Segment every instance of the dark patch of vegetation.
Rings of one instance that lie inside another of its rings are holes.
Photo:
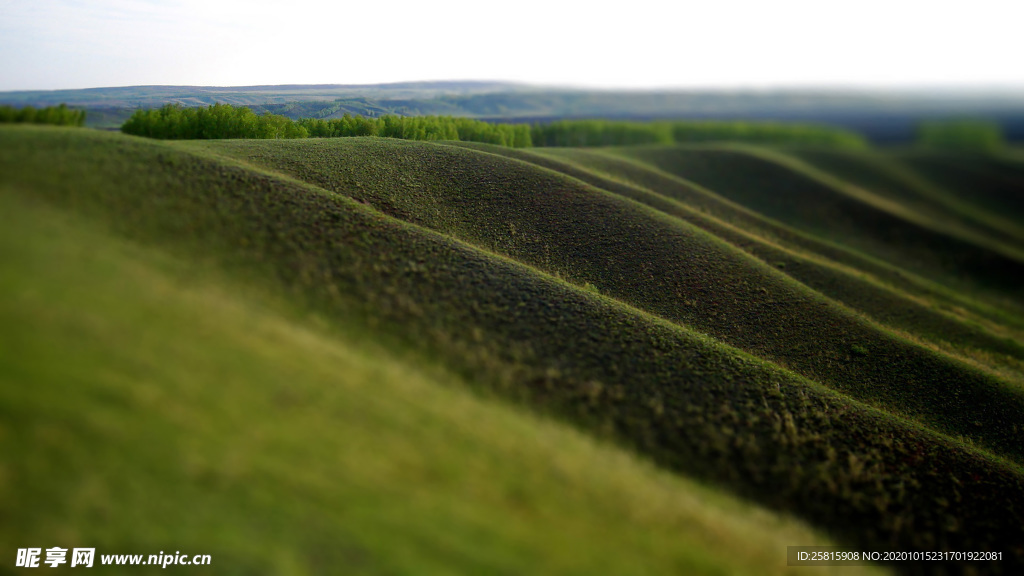
[[[775,152],[739,147],[720,146],[716,147],[692,147],[623,149],[623,153],[711,190],[729,200],[802,231],[846,246],[880,260],[896,263],[903,268],[941,283],[987,291],[993,300],[1016,309],[1024,289],[1016,279],[1024,275],[1024,252],[1011,246],[1005,249],[997,244],[982,244],[948,233],[945,226],[931,222],[891,200],[887,201],[849,186],[844,181],[814,170],[790,156]]]
[[[880,323],[927,340],[937,346],[952,342],[959,351],[983,350],[995,352],[996,371],[1011,368],[1017,373],[1024,358],[1024,346],[978,325],[1012,321],[1012,317],[1004,311],[980,305],[977,301],[918,278],[908,277],[903,270],[885,266],[880,262],[866,259],[860,254],[821,242],[720,199],[714,193],[655,169],[620,157],[589,150],[551,150],[521,151],[475,145],[467,145],[493,153],[505,155],[565,174],[603,189],[640,202],[701,228],[817,291],[862,313]],[[942,311],[956,308],[957,317]],[[966,309],[971,309],[970,320],[965,321]]]
[[[993,122],[980,120],[923,121],[918,127],[917,134],[917,145],[922,148],[934,150],[948,150],[962,152],[995,152],[1004,146],[1003,135],[999,125]]]
[[[0,107],[0,123],[16,123],[43,124],[63,126],[83,126],[86,119],[86,111],[82,109],[72,109],[63,103],[57,106],[38,108],[27,106],[19,108],[4,105]]]
[[[533,142],[538,146],[582,147],[727,141],[767,144],[804,145],[848,149],[863,149],[868,146],[864,138],[853,132],[833,127],[809,125],[765,122],[663,121],[644,122],[599,120],[562,120],[546,123],[539,123],[533,127]]]
[[[911,166],[929,181],[954,194],[959,200],[980,211],[989,219],[997,219],[1001,229],[1010,229],[1019,235],[1024,219],[1024,168],[1020,162],[1008,157],[943,153],[908,152],[901,155],[901,159]],[[1018,238],[1017,243],[1024,243]]]
[[[676,143],[697,142],[732,141],[760,144],[779,144],[835,148],[850,150],[864,149],[868,147],[867,141],[858,133],[832,126],[789,123],[765,122],[676,122],[672,124],[672,132]]]
[[[885,198],[892,199],[930,221],[947,233],[960,236],[973,242],[1024,250],[1024,227],[1002,213],[1005,205],[993,210],[979,203],[979,198],[991,188],[979,174],[958,179],[946,173],[933,178],[909,161],[913,153],[904,153],[898,157],[867,152],[862,154],[816,150],[796,150],[793,154],[817,168]],[[918,154],[922,158],[957,165],[968,159],[958,155],[951,155],[943,161],[935,152]],[[958,180],[973,188],[974,192],[958,187]]]
[[[533,128],[533,140],[537,146],[559,146],[578,147],[646,144],[669,144],[674,140],[671,126],[666,123],[595,120],[561,120],[548,123],[539,124]]]
[[[781,244],[792,250],[871,277],[887,285],[934,303],[934,307],[949,310],[966,310],[1001,324],[1006,322],[1024,329],[1024,322],[1000,307],[993,307],[973,297],[966,297],[961,290],[952,290],[944,285],[911,273],[905,268],[815,235],[793,228],[700,185],[659,168],[653,163],[619,153],[611,154],[592,151],[561,149],[546,149],[536,151],[563,161],[555,170],[566,171],[565,159],[581,165],[583,169],[567,172],[580,179],[587,180],[601,174],[608,174],[598,185],[607,189],[619,187],[627,183],[654,191],[680,203],[699,215],[706,221],[708,216],[727,225],[715,228],[714,233],[722,238],[739,229],[766,240],[769,245]],[[850,286],[848,277],[841,281],[829,281],[829,285],[840,287]],[[862,158],[861,153],[837,153],[853,159]],[[529,161],[549,161],[533,155]],[[750,242],[739,242],[744,246],[750,246]],[[858,173],[870,172],[866,167]],[[879,191],[884,194],[888,191],[884,187]],[[881,310],[888,309],[888,305],[881,305]],[[801,266],[802,271],[813,269]],[[886,157],[875,152],[876,157]]]

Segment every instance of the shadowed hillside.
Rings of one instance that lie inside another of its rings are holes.
[[[814,240],[721,200],[716,205],[714,194],[681,180],[620,158],[598,152],[577,150],[521,151],[504,148],[466,145],[515,158],[558,171],[603,189],[638,201],[697,226],[783,272],[795,280],[908,336],[927,340],[929,345],[940,346],[947,352],[979,355],[997,371],[1009,370],[1019,376],[1020,360],[1024,359],[1024,347],[1005,335],[1005,330],[979,316],[960,309],[957,315],[941,309],[946,305],[971,305],[970,301],[962,299],[946,300],[948,294],[925,282],[905,283],[903,288],[887,284],[867,271],[882,272],[881,277],[891,281],[886,269],[875,270],[877,263],[856,259],[856,255]],[[720,216],[710,215],[704,206],[721,207]],[[849,256],[849,264],[840,264],[841,256]],[[857,264],[867,265],[862,269],[853,268]]]
[[[960,314],[966,309],[1001,324],[1006,322],[1024,329],[1024,321],[1016,317],[1008,317],[1006,312],[983,303],[886,262],[832,242],[794,229],[727,199],[699,185],[644,163],[604,151],[554,149],[535,152],[543,156],[523,154],[517,151],[493,149],[497,154],[510,155],[546,166],[552,166],[550,158],[561,160],[554,169],[584,180],[599,178],[605,187],[627,185],[653,191],[681,203],[695,211],[758,236],[773,244],[781,244],[795,251],[816,256],[833,265],[839,265],[873,277],[887,284],[929,300],[937,307]],[[565,159],[585,169],[579,170],[565,165]]]
[[[1024,246],[1024,231],[1019,224],[1020,219],[1003,216],[999,210],[987,211],[975,206],[969,197],[959,197],[936,183],[952,183],[947,179],[938,179],[934,182],[929,181],[921,174],[904,165],[896,158],[890,158],[877,154],[834,154],[827,151],[806,151],[796,155],[802,159],[825,171],[852,183],[900,202],[910,209],[939,225],[941,230],[963,236],[970,241],[987,244],[999,249],[999,243],[1004,243],[1008,247],[1019,250]]]
[[[395,540],[408,551],[389,570],[397,573],[421,563],[517,573],[516,555],[527,554],[550,572],[634,572],[626,558],[649,558],[648,573],[782,570],[759,553],[730,559],[731,545],[742,531],[770,532],[741,513],[720,541],[701,544],[664,517],[646,515],[621,525],[668,538],[647,544],[618,532],[614,518],[651,479],[642,468],[627,480],[590,524],[593,534],[558,524],[576,517],[575,499],[549,516],[545,511],[558,497],[533,459],[562,457],[507,440],[534,435],[531,410],[563,422],[545,434],[568,434],[566,422],[602,439],[592,462],[623,457],[603,443],[624,445],[663,467],[809,523],[841,542],[880,549],[1002,551],[1005,560],[980,569],[1011,574],[1024,566],[1024,512],[1015,505],[1024,491],[1020,437],[1024,411],[1017,322],[1001,322],[995,307],[1018,305],[1013,256],[900,216],[903,198],[870,189],[889,204],[873,204],[757,151],[696,148],[619,150],[635,159],[617,160],[603,152],[511,152],[484,147],[355,138],[340,140],[167,142],[62,129],[0,129],[0,170],[6,205],[41,224],[24,227],[27,237],[55,218],[115,252],[168,270],[157,283],[211,285],[255,304],[238,315],[277,314],[344,347],[357,340],[379,352],[309,374],[275,341],[213,361],[188,348],[189,323],[140,335],[181,334],[184,348],[167,350],[169,363],[207,377],[192,391],[146,380],[147,363],[102,347],[119,328],[85,327],[88,345],[68,344],[79,363],[80,393],[119,415],[153,412],[156,421],[116,420],[119,433],[152,438],[172,454],[175,439],[201,447],[220,427],[252,427],[250,455],[217,466],[200,450],[183,485],[235,514],[222,521],[226,531],[257,505],[274,514],[274,498],[297,493],[306,507],[326,498],[342,514],[347,498],[407,498],[420,506],[400,519],[406,530]],[[60,397],[65,375],[44,369],[59,354],[39,342],[2,361],[12,381],[38,384],[12,388],[2,405],[30,448],[14,464],[13,502],[60,491],[60,484],[41,482],[60,454],[51,438],[103,438],[103,423],[46,417],[21,407]],[[32,294],[33,283],[74,273],[97,287],[83,296],[64,294],[69,311],[92,305],[101,319],[121,314],[102,294],[125,300],[108,281],[120,260],[82,270],[42,254],[13,264],[9,293]],[[376,562],[394,520],[368,506],[347,523],[308,513],[333,531],[375,527],[351,548],[368,572],[389,572]],[[590,543],[595,565],[572,564],[553,546],[523,536],[539,528],[571,538],[564,551]],[[250,330],[222,334],[199,320],[220,307],[187,305],[199,337],[235,341]],[[200,425],[148,399],[171,393],[180,407],[205,406],[211,423]],[[479,464],[494,484],[472,485],[465,508],[450,501]],[[612,494],[569,471],[565,494]],[[521,462],[526,481],[510,481],[507,468],[476,463],[479,454],[495,454],[493,462]],[[273,481],[232,504],[213,490]],[[967,564],[901,564],[905,572],[966,571]],[[263,381],[255,374],[279,368],[288,372],[266,378],[267,391],[250,397],[246,383]],[[434,513],[451,529],[451,540],[426,535]],[[142,447],[101,444],[108,458],[123,458]],[[350,457],[335,471],[323,462],[333,445]],[[39,533],[59,515],[56,506],[29,523]],[[40,331],[46,311],[9,325]],[[85,511],[69,523],[71,532],[95,525]],[[149,544],[112,529],[107,542]],[[373,443],[395,431],[413,445]],[[335,476],[354,486],[347,495],[329,490]],[[743,184],[744,173],[771,194],[768,200]],[[306,552],[283,555],[316,572]],[[153,464],[150,478],[174,478],[177,473]],[[479,429],[499,409],[509,423]],[[318,463],[308,468],[288,456],[294,449]],[[667,493],[699,490],[675,478]],[[372,366],[395,366],[394,376],[374,375]],[[93,490],[110,490],[108,479],[92,477]],[[621,560],[597,563],[602,546]],[[14,515],[27,520],[35,510],[18,504]],[[66,250],[80,237],[72,235],[52,250]],[[244,399],[245,410],[229,408],[232,395]],[[125,312],[124,326],[149,317]],[[837,222],[809,222],[812,211]],[[956,276],[957,289],[934,284]],[[363,402],[377,415],[361,421]],[[423,378],[411,391],[396,383]],[[448,464],[435,468],[421,451]],[[694,542],[675,553],[669,542]],[[459,414],[442,407],[469,402]],[[374,379],[392,383],[370,393]],[[1003,239],[974,223],[994,243]],[[872,238],[874,224],[888,231]]]
[[[876,194],[842,186],[842,181],[830,181],[826,175],[816,174],[785,156],[740,148],[710,148],[696,149],[675,148],[628,151],[633,155],[684,178],[694,181],[741,204],[794,227],[865,252],[941,282],[950,282],[1007,296],[1001,303],[1017,306],[1021,288],[1016,278],[1024,277],[1024,258],[1007,250],[981,246],[949,234],[906,207]]]
[[[974,205],[990,213],[1012,219],[1019,224],[1024,215],[1024,194],[1020,193],[1024,185],[1024,162],[1010,158],[998,159],[984,156],[964,157],[945,155],[925,155],[917,153],[909,153],[903,156],[906,162],[921,172],[925,177],[950,189],[963,201]]]
[[[554,275],[596,290],[664,318],[702,331],[732,345],[858,397],[920,419],[947,432],[972,437],[999,452],[1021,457],[1016,428],[1024,411],[1024,391],[879,330],[786,277],[778,271],[692,226],[578,181],[492,155],[437,146],[387,142],[336,142],[322,139],[316,146],[288,143],[277,145],[272,156],[259,156],[260,143],[221,142],[211,148],[278,168],[321,187],[357,197],[393,216],[425,226],[519,260]],[[992,425],[980,430],[973,423],[980,418],[991,418]],[[935,402],[935,389],[956,402]],[[853,352],[855,346],[871,352],[860,354]]]

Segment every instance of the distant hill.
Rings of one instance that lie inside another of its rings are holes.
[[[63,103],[88,109],[90,126],[117,127],[135,109],[177,102],[187,106],[209,105],[218,102],[249,106],[258,112],[268,111],[292,117],[334,118],[345,114],[375,116],[386,114],[463,116],[499,121],[533,122],[565,118],[670,119],[749,119],[821,122],[852,129],[879,143],[909,142],[913,137],[916,124],[921,120],[956,117],[976,117],[997,121],[1011,141],[1024,141],[1024,94],[1012,92],[992,93],[939,90],[910,92],[798,90],[751,91],[736,90],[636,91],[577,90],[501,82],[443,81],[364,85],[295,85],[231,87],[145,86],[49,91],[0,92],[0,104],[45,106]]]
[[[476,81],[439,81],[435,82],[412,82],[366,85],[325,84],[321,85],[273,85],[226,87],[204,86],[168,86],[156,85],[44,91],[22,91],[0,92],[0,103],[41,106],[49,102],[91,107],[123,107],[156,106],[176,102],[188,105],[220,102],[243,105],[248,105],[342,98],[367,97],[390,98],[428,98],[444,94],[463,94],[514,90],[519,86],[511,83]]]

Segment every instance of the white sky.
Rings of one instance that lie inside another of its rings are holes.
[[[0,90],[74,88],[152,84],[222,86],[299,83],[356,83],[456,79],[509,80],[545,84],[599,87],[737,87],[836,86],[909,87],[925,85],[1024,86],[1024,0],[931,1],[869,0],[834,2],[827,0],[735,0],[592,2],[417,0],[315,2],[311,0],[137,0],[0,0]]]

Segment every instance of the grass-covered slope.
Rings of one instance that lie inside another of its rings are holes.
[[[1014,249],[976,243],[948,232],[920,212],[880,194],[847,184],[790,156],[742,147],[622,149],[624,153],[704,186],[740,204],[799,229],[857,249],[938,281],[985,291],[1000,299],[1002,304],[1014,304],[1021,300],[1021,286],[1015,279],[1024,276],[1024,256]]]
[[[989,211],[979,207],[976,203],[944,189],[939,183],[951,183],[950,179],[940,178],[934,183],[896,158],[875,153],[835,153],[819,150],[807,150],[796,153],[798,157],[823,170],[844,180],[893,199],[934,222],[943,230],[999,249],[1008,247],[1020,249],[1024,243],[1024,231],[1018,218],[1003,216],[999,210]],[[935,159],[937,154],[931,153],[919,156]],[[972,187],[979,185],[976,178]]]
[[[949,154],[924,154],[917,152],[905,152],[899,156],[905,162],[916,169],[928,179],[949,189],[962,201],[974,205],[989,214],[1010,218],[1019,225],[1024,216],[1024,196],[1020,193],[1024,184],[1024,160],[1007,155],[1001,158],[975,155],[966,157]]]
[[[837,246],[831,246],[758,216],[690,183],[619,157],[593,151],[563,149],[539,152],[471,145],[495,154],[501,154],[557,171],[616,194],[636,200],[699,227],[781,271],[809,287],[909,337],[945,351],[986,365],[998,372],[1009,372],[1015,377],[1024,376],[1020,371],[1024,347],[1014,339],[1007,337],[1007,329],[961,307],[978,304],[918,278],[914,281],[893,274],[899,271],[862,258]],[[998,312],[987,310],[995,318],[1003,318]],[[952,306],[957,309],[956,315],[948,311]]]
[[[576,180],[509,159],[462,148],[389,141],[320,140],[315,142],[278,143],[269,151],[259,141],[227,141],[201,146],[283,171],[321,187],[356,197],[395,217],[421,224],[484,248],[502,253],[546,272],[595,289],[658,316],[704,332],[738,348],[887,409],[918,419],[944,432],[971,437],[991,449],[1020,460],[1024,455],[1017,431],[1024,412],[1024,390],[886,332],[797,283],[779,271],[687,223]],[[990,425],[980,428],[973,423],[986,418]]]
[[[366,327],[334,320],[327,326],[304,319],[297,308],[209,269],[115,237],[108,230],[35,198],[37,190],[0,186],[0,327],[0,428],[3,438],[0,539],[4,556],[13,559],[15,548],[45,545],[96,547],[99,554],[174,551],[209,554],[216,574],[356,574],[545,573],[581,574],[782,573],[786,545],[829,542],[805,526],[670,474],[557,423],[469,394],[458,376],[379,345]]]
[[[6,337],[5,376],[4,420],[26,433],[4,459],[9,518],[34,516],[38,537],[59,529],[73,537],[103,522],[112,544],[144,537],[125,519],[166,481],[176,488],[159,534],[138,545],[173,541],[187,530],[216,535],[229,558],[254,549],[296,572],[324,572],[332,565],[305,531],[352,537],[353,564],[367,571],[522,571],[523,565],[563,573],[640,572],[643,564],[629,559],[648,553],[651,573],[782,570],[759,551],[742,558],[732,549],[737,534],[779,523],[721,498],[723,537],[705,542],[684,530],[718,532],[719,511],[660,504],[657,494],[705,494],[524,411],[530,407],[632,448],[664,467],[805,519],[843,542],[883,549],[1002,550],[1004,562],[981,568],[1010,574],[1024,566],[1024,472],[1019,465],[1020,383],[918,344],[779,269],[683,215],[684,203],[654,206],[661,194],[646,189],[624,195],[534,164],[452,146],[374,140],[281,142],[159,143],[117,135],[50,129],[0,130],[0,175],[18,226],[3,236],[9,252],[41,255],[9,260]],[[82,513],[31,509],[34,491],[81,495]],[[56,480],[65,452],[79,445],[104,457],[90,477],[83,462]],[[223,512],[188,518],[175,505],[196,497]],[[565,451],[592,451],[576,474],[562,471]],[[515,401],[516,409],[468,394],[462,382]],[[54,415],[18,407],[64,401],[70,404]],[[146,269],[145,283],[115,269],[131,261]],[[621,461],[633,473],[622,481],[600,467]],[[140,505],[119,509],[105,494],[124,493]],[[579,560],[581,541],[611,555]],[[392,565],[376,558],[385,547],[402,551]],[[926,572],[937,565],[906,565],[904,571]],[[179,458],[157,459],[160,445]]]
[[[970,322],[992,320],[1024,329],[1024,320],[1007,316],[1006,311],[989,305],[961,292],[952,290],[897,266],[836,243],[800,231],[727,199],[706,188],[642,162],[605,150],[546,149],[526,152],[488,147],[488,151],[514,157],[549,168],[652,205],[649,192],[653,192],[683,205],[686,212],[697,217],[692,222],[702,227],[714,226],[713,233],[720,237],[728,236],[720,224],[741,230],[744,234],[810,257],[834,267],[838,266],[875,279],[889,286],[926,300],[935,307],[967,317]],[[659,199],[657,208],[662,209],[664,202]]]

